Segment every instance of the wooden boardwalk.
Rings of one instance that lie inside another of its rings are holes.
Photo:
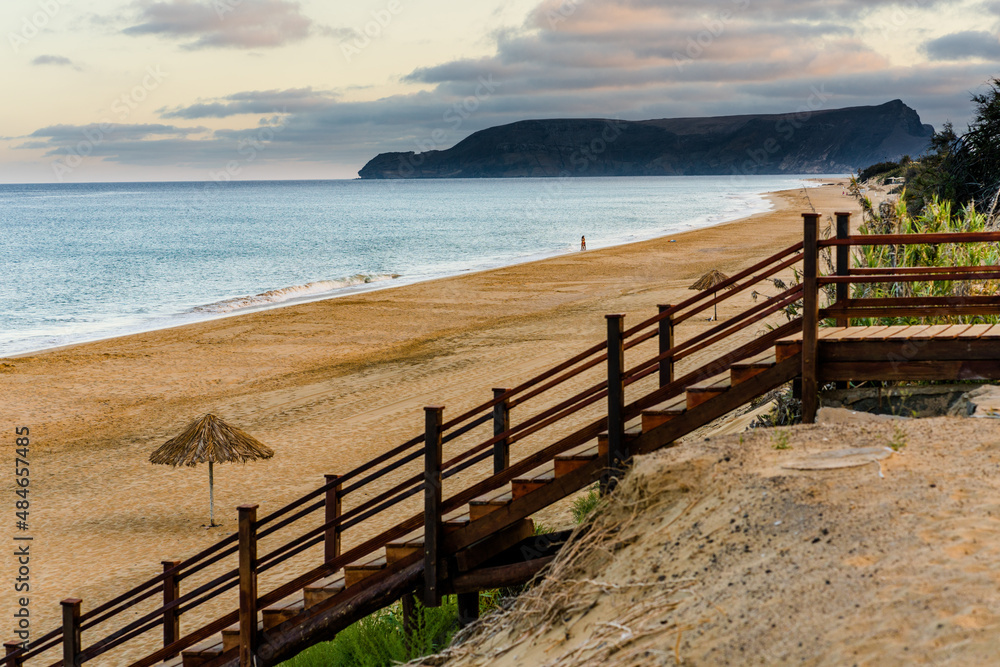
[[[181,561],[167,561],[143,584],[90,608],[72,597],[63,601],[63,625],[23,646],[10,641],[1,664],[55,666],[87,663],[198,667],[274,665],[400,599],[409,624],[413,622],[414,596],[434,607],[444,594],[458,594],[460,618],[466,623],[478,613],[478,591],[526,582],[552,560],[567,535],[534,536],[533,514],[597,482],[611,492],[634,454],[655,451],[788,382],[800,382],[804,422],[814,420],[820,386],[829,382],[873,380],[1000,380],[1000,327],[984,323],[851,326],[853,320],[979,318],[1000,316],[1000,297],[848,299],[848,286],[858,282],[953,281],[1000,279],[1000,267],[850,268],[848,251],[853,245],[878,244],[1000,242],[1000,233],[849,237],[848,214],[836,214],[836,239],[819,239],[819,214],[805,214],[804,240],[677,305],[663,305],[655,315],[627,329],[622,315],[607,315],[607,338],[515,388],[494,389],[485,403],[448,420],[440,405],[425,408],[425,431],[352,471],[326,476],[324,485],[259,519],[256,506],[239,507],[239,531]],[[675,341],[675,326],[798,265],[803,282],[683,341]],[[423,510],[345,550],[342,536],[411,498],[423,500]],[[238,590],[240,605],[204,624],[180,623],[186,614]],[[162,648],[124,662],[116,651],[160,635]],[[298,573],[266,591],[258,590],[258,576],[279,565]],[[601,370],[601,379],[571,396],[558,392],[593,368]],[[710,361],[678,377],[674,364],[707,348]],[[819,275],[819,253],[824,246],[834,248],[836,272],[828,277]],[[634,366],[626,366],[624,353],[648,342],[655,350]],[[733,344],[733,333],[772,324],[749,342]],[[822,308],[819,297],[825,285],[836,285],[836,301]],[[443,482],[461,473],[462,487],[445,497]],[[786,308],[801,304],[801,317],[778,320]],[[577,428],[554,435],[552,429],[573,418]],[[600,418],[584,419],[592,405],[600,408]],[[523,450],[519,443],[531,436],[535,444]],[[258,554],[261,544],[280,544]],[[387,474],[402,482],[385,485]],[[493,472],[474,475],[484,466]]]

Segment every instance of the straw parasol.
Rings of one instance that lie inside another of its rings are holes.
[[[214,463],[237,462],[244,463],[255,460],[271,458],[274,454],[272,450],[239,428],[230,425],[214,415],[208,414],[193,422],[179,435],[167,441],[150,455],[150,462],[156,464],[193,466],[207,461],[209,465],[210,505],[210,526],[214,526]]]
[[[726,275],[717,269],[712,269],[696,281],[689,289],[702,291],[711,289],[730,278]],[[714,315],[713,320],[717,320],[717,304],[714,304]],[[727,289],[734,289],[736,285],[730,285]]]

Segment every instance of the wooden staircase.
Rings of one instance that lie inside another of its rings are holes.
[[[850,327],[851,318],[935,318],[1000,314],[1000,296],[850,299],[846,288],[852,282],[957,281],[970,278],[1000,280],[1000,267],[905,267],[886,269],[850,269],[848,251],[852,245],[1000,242],[1000,232],[849,237],[848,214],[837,214],[837,239],[819,240],[819,214],[805,214],[805,239],[720,283],[625,330],[622,315],[608,315],[608,338],[511,389],[493,389],[493,398],[444,422],[442,407],[426,407],[424,432],[339,476],[258,520],[255,506],[240,507],[240,530],[183,561],[165,561],[162,572],[118,596],[84,611],[78,598],[63,600],[65,625],[34,639],[29,649],[10,644],[0,666],[106,664],[109,652],[152,631],[163,632],[162,647],[131,663],[129,667],[275,665],[372,613],[420,591],[433,605],[440,594],[458,593],[459,603],[484,589],[523,583],[550,562],[565,537],[535,536],[532,515],[602,480],[608,489],[631,457],[671,446],[685,436],[795,378],[800,378],[804,422],[815,416],[820,382],[879,379],[1000,379],[1000,328],[982,324]],[[675,326],[799,264],[803,282],[676,342]],[[181,634],[180,615],[238,587],[241,607]],[[386,510],[396,512],[382,532],[366,531],[347,551],[340,548],[342,533],[371,523]],[[257,592],[257,575],[280,563],[295,575],[269,591]],[[659,349],[635,366],[625,368],[626,353],[651,340]],[[836,275],[819,276],[818,252],[825,246],[835,251]],[[424,511],[399,520],[399,503],[423,493]],[[163,605],[145,614],[136,613],[136,604],[162,594]],[[836,301],[822,309],[819,304],[822,287],[836,285]],[[283,544],[256,558],[258,538]],[[457,474],[454,494],[442,497],[443,482]],[[800,303],[802,318],[783,318],[783,311]],[[493,423],[493,435],[481,441],[476,429]],[[493,474],[474,473],[488,460],[493,459]],[[572,418],[572,427],[543,431]],[[688,358],[696,353],[708,362],[698,366]],[[824,318],[835,321],[837,327],[819,327]],[[605,404],[598,417],[586,409]],[[96,632],[113,621],[113,632]],[[453,456],[443,461],[443,443]],[[517,445],[531,435],[532,447]],[[65,660],[53,662],[60,647]],[[312,548],[324,545],[321,559]]]
[[[346,599],[367,580],[400,563],[405,563],[424,553],[424,534],[421,528],[387,544],[369,558],[346,565],[341,570],[306,586],[303,590],[261,610],[260,628],[265,633],[274,630],[321,603],[329,604],[342,597]],[[543,497],[557,480],[562,480],[592,464],[599,464],[602,470],[607,457],[608,431],[602,431],[591,441],[570,449],[502,486],[474,498],[465,505],[443,516],[445,534],[454,533],[496,512],[509,511],[514,502],[534,495]],[[727,372],[703,382],[691,385],[683,394],[641,411],[641,415],[626,426],[627,440],[634,441],[643,435],[657,430],[695,408],[709,403],[750,379],[776,366],[776,353],[772,349],[750,359],[736,363]],[[205,667],[235,652],[239,644],[239,626],[234,625],[186,650],[179,657],[160,663],[164,666]],[[515,528],[506,539],[507,544],[519,542],[533,535],[533,524],[530,517],[517,517],[511,524]],[[469,549],[459,553],[456,561],[458,571],[474,570],[481,562],[469,556]],[[690,430],[704,425],[703,420],[697,420]]]

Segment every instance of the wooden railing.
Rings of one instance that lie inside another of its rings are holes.
[[[133,667],[148,667],[172,656],[240,621],[246,651],[253,651],[257,612],[424,526],[435,545],[441,543],[432,534],[444,515],[609,430],[612,478],[626,457],[622,436],[625,422],[638,416],[642,410],[681,394],[691,384],[727,371],[735,362],[763,352],[781,338],[801,331],[802,319],[792,319],[736,346],[731,338],[815,293],[817,282],[795,286],[680,342],[674,342],[675,326],[810,258],[799,242],[679,304],[660,306],[658,314],[626,329],[623,315],[608,316],[608,338],[511,389],[494,389],[492,398],[447,420],[442,409],[427,410],[425,431],[344,474],[328,475],[325,484],[258,520],[255,506],[240,507],[239,531],[184,560],[163,562],[162,571],[113,599],[81,613],[80,600],[64,600],[64,625],[31,642],[27,648],[10,642],[0,664],[16,666],[48,656],[51,667],[112,659],[112,652],[140,639],[148,645],[148,633],[162,627],[162,647],[130,663]],[[340,548],[346,532],[365,527],[377,514],[406,512],[405,503],[419,494],[425,495],[424,509],[372,536],[361,534],[349,549]],[[203,615],[239,591],[239,606],[182,634],[179,620],[196,610]],[[265,593],[256,590],[259,576],[279,566],[296,572]],[[625,351],[657,341],[655,353],[628,368]],[[701,352],[712,360],[676,378],[675,364]],[[568,435],[548,436],[550,428],[572,418],[577,425]],[[449,497],[442,496],[441,485],[451,478],[464,484]],[[534,443],[511,464],[513,446],[525,441]],[[469,440],[473,443],[444,458],[442,446],[452,443],[451,450]],[[432,596],[435,573],[423,572]],[[476,475],[475,467],[493,460],[493,465]],[[85,645],[81,638],[97,633],[100,638]],[[51,662],[55,650],[62,646],[62,658]],[[523,419],[511,426],[512,409]],[[322,546],[322,557],[306,552]],[[572,394],[574,383],[587,385]],[[258,558],[262,540],[268,547]],[[812,257],[819,246],[812,240]]]
[[[850,267],[850,248],[861,246],[902,246],[931,244],[1000,243],[1000,232],[932,233],[924,234],[850,235],[850,213],[837,212],[835,238],[820,239],[819,214],[813,213],[804,214],[802,342],[802,401],[803,423],[813,423],[818,406],[818,343],[819,327],[824,320],[831,320],[838,326],[850,326],[853,319],[906,318],[938,318],[952,316],[1000,315],[1000,295],[968,296],[850,298],[850,285],[868,283],[947,282],[1000,279],[1000,266],[902,267]],[[827,276],[819,275],[819,252],[825,248],[832,248],[834,253],[834,274]],[[835,297],[828,306],[820,308],[822,290],[825,285],[835,285]]]

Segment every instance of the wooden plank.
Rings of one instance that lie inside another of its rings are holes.
[[[814,423],[818,404],[818,327],[820,318],[819,307],[818,259],[819,223],[819,213],[803,213],[804,232],[803,237],[803,258],[802,281],[803,292],[802,313],[801,392],[802,422],[806,424]]]
[[[873,325],[875,326],[861,327],[857,327],[850,330],[838,339],[840,340],[850,340],[863,339],[875,336],[889,327],[885,325]]]
[[[780,362],[770,369],[733,388],[713,401],[709,401],[653,430],[642,434],[632,445],[634,454],[642,454],[654,451],[701,426],[735,409],[766,392],[788,381],[797,376],[801,367],[801,359],[796,356]]]
[[[524,584],[533,578],[543,568],[554,560],[556,556],[549,556],[513,564],[490,568],[485,568],[457,576],[452,583],[453,589],[457,593],[478,591]]]
[[[1000,380],[1000,359],[978,360],[908,361],[896,363],[886,361],[848,362],[831,362],[823,365],[821,378],[825,381],[854,380],[916,381],[935,380]]]
[[[930,325],[928,328],[918,334],[911,337],[911,340],[920,340],[933,339],[948,330],[952,325],[947,324]]]
[[[977,339],[988,332],[994,325],[988,324],[974,324],[960,336],[963,338],[975,338]]]
[[[673,315],[670,304],[658,305],[658,311],[661,315],[665,314],[658,324],[658,356],[662,356],[669,352],[674,346],[674,329]],[[660,387],[670,384],[674,379],[674,364],[672,356],[665,356],[658,364],[658,375]]]
[[[823,308],[820,312],[820,318],[836,317],[843,313],[853,319],[869,318],[876,319],[892,317],[935,318],[950,316],[983,316],[996,315],[998,311],[998,306],[980,306],[972,304],[929,307],[905,307],[886,304],[880,307],[862,308],[845,311],[831,311]]]
[[[563,477],[558,478],[538,491],[513,500],[510,504],[493,512],[479,520],[471,523],[465,528],[445,536],[444,541],[444,553],[453,553],[478,541],[517,521],[528,517],[540,510],[597,481],[607,464],[605,457],[601,457]]]
[[[919,325],[914,325],[906,326],[902,331],[887,337],[893,339],[900,339],[907,340],[929,328],[930,325],[923,324]]]
[[[424,515],[424,571],[423,604],[428,607],[437,607],[441,605],[440,577],[440,557],[439,550],[443,532],[442,519],[442,436],[443,406],[427,406],[425,410],[425,460],[424,489],[425,508]]]
[[[992,327],[978,337],[981,340],[996,339],[1000,339],[1000,324],[990,326]]]
[[[892,325],[894,326],[889,326],[880,331],[875,335],[870,337],[879,340],[884,340],[901,333],[910,328],[909,325]]]
[[[257,544],[256,529],[258,505],[243,505],[238,507],[239,517],[238,531],[239,539],[239,610],[240,644],[239,651],[241,667],[253,667],[257,641]]]
[[[506,388],[494,388],[493,393],[496,403],[493,408],[493,430],[495,439],[510,430],[510,398],[503,398],[510,390]],[[509,442],[505,437],[494,442],[494,473],[498,473],[510,466],[509,449]]]
[[[162,560],[161,564],[164,572],[163,591],[163,606],[168,606],[180,596],[180,581],[176,575],[175,568],[181,564],[181,560]],[[173,607],[163,612],[163,647],[169,646],[180,638],[180,615],[177,611],[177,607]],[[176,654],[167,657],[172,659]]]
[[[624,473],[626,463],[630,458],[625,438],[625,419],[624,346],[624,314],[609,314],[605,316],[607,325],[607,375],[608,455],[609,465],[601,485],[602,492],[611,491]],[[515,497],[517,497],[517,490],[515,485]]]
[[[271,667],[292,658],[305,646],[331,639],[339,632],[358,619],[385,607],[412,590],[422,579],[423,561],[419,559],[412,563],[401,562],[398,567],[384,573],[361,594],[331,598],[305,611],[299,622],[287,627],[282,626],[263,636],[259,651],[261,667]],[[235,667],[231,660],[212,667]]]
[[[534,535],[534,523],[530,518],[526,518],[505,527],[488,537],[456,553],[455,558],[459,572],[466,572],[481,565],[495,555]]]
[[[957,324],[949,326],[949,328],[939,334],[935,337],[937,340],[948,339],[954,339],[959,337],[973,325],[970,324]]]
[[[980,338],[959,338],[952,339],[908,340],[862,341],[824,343],[820,349],[820,363],[862,361],[885,361],[891,363],[898,363],[907,361],[984,360],[1000,358],[1000,350],[994,341]]]

